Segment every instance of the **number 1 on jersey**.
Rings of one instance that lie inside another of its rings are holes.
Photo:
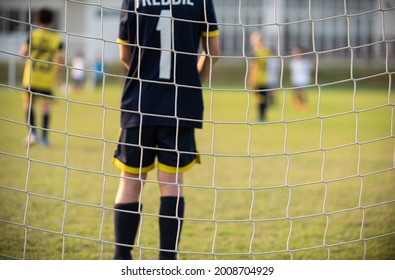
[[[172,43],[171,34],[172,27],[171,25],[170,10],[162,10],[158,22],[156,30],[160,32],[160,44],[161,52],[160,57],[159,74],[159,78],[164,79],[170,79],[171,75],[171,47]]]

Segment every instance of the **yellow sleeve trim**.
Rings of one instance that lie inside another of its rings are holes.
[[[124,40],[119,38],[117,38],[117,42],[123,44],[129,44],[129,41],[128,40]]]
[[[219,36],[219,29],[216,30],[215,30],[208,32],[202,32],[202,36],[205,37],[210,37],[208,38],[212,37],[216,37]]]

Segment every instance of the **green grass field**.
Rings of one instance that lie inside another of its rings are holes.
[[[374,88],[359,82],[354,89],[352,83],[309,89],[310,110],[303,112],[292,107],[292,91],[279,91],[275,93],[275,104],[269,109],[267,123],[256,123],[255,96],[242,91],[224,89],[205,92],[206,111],[204,129],[197,131],[197,141],[203,162],[186,174],[186,218],[180,245],[182,259],[395,259],[395,237],[394,98],[388,87]],[[49,149],[38,145],[28,148],[22,143],[27,131],[21,105],[21,92],[3,87],[0,89],[0,259],[111,259],[113,251],[112,207],[117,187],[119,171],[110,163],[119,127],[119,104],[121,85],[115,81],[101,90],[65,95],[59,90],[53,106]],[[155,182],[156,176],[153,171],[144,190],[142,199],[144,208],[139,245],[133,252],[135,258],[157,259],[158,237],[157,217],[159,202],[159,191]]]

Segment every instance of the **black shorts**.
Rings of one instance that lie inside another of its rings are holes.
[[[29,101],[29,98],[32,98],[32,104],[36,98],[39,97],[50,97],[53,95],[51,91],[40,90],[32,88],[30,90],[25,88],[25,91],[23,96],[23,100],[28,101]]]
[[[260,96],[265,97],[269,94],[267,93],[271,90],[267,87],[259,87],[258,92]]]
[[[53,96],[52,91],[36,89],[35,88],[31,88],[30,90],[33,94],[33,96],[37,95],[38,96]],[[29,90],[27,88],[25,93],[30,94]]]
[[[122,128],[120,132],[118,144],[114,154],[113,163],[119,168],[124,171],[134,174],[146,173],[155,167],[155,160],[157,157],[158,163],[158,169],[165,172],[172,173],[182,173],[190,169],[196,163],[200,163],[200,159],[197,153],[195,141],[194,128],[177,127],[163,126],[144,126],[141,130],[137,127],[133,128]]]

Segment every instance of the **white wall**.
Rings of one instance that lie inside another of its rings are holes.
[[[70,49],[68,55],[70,59],[78,49],[83,49],[88,65],[91,65],[97,56],[101,57],[103,56],[106,62],[111,62],[118,61],[118,48],[116,41],[118,33],[119,11],[108,9],[104,2],[102,7],[96,4],[92,5],[83,5],[73,2],[67,2],[65,29],[67,34],[67,43]],[[118,1],[117,9],[119,9],[121,5],[120,0],[112,1],[113,3]]]

